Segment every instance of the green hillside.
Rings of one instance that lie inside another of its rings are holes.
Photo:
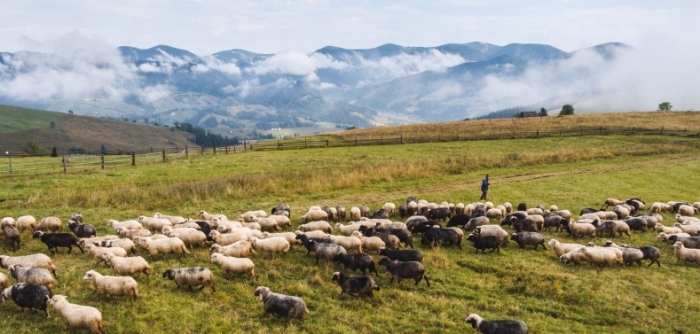
[[[195,145],[188,141],[189,134],[179,131],[172,131],[167,127],[159,127],[150,125],[54,112],[9,106],[0,105],[0,151],[20,152],[29,140],[35,140],[49,152],[55,146],[60,153],[65,153],[72,149],[81,149],[87,151],[98,151],[103,144],[108,151],[124,150],[126,151],[144,149],[151,147],[159,148],[164,147],[183,147],[187,145]]]

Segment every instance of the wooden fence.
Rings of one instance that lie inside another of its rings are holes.
[[[700,138],[700,132],[684,130],[678,130],[639,128],[620,128],[600,127],[598,128],[584,128],[561,130],[506,132],[474,135],[440,135],[425,137],[408,137],[404,136],[366,139],[344,139],[336,137],[332,139],[302,138],[248,142],[235,146],[220,147],[150,148],[130,152],[112,151],[103,154],[65,155],[57,157],[28,157],[17,154],[6,154],[7,158],[4,163],[0,162],[0,179],[33,176],[37,175],[66,173],[74,171],[100,170],[125,166],[134,166],[171,161],[181,157],[192,155],[219,154],[230,154],[245,151],[277,150],[378,145],[391,145],[417,143],[463,141],[492,140],[603,135],[654,135],[675,136],[691,138]]]

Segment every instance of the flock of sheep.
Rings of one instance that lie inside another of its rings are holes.
[[[659,266],[660,249],[651,245],[636,248],[607,241],[603,248],[591,244],[563,243],[551,238],[547,243],[540,231],[565,231],[573,238],[630,235],[630,231],[656,229],[659,240],[672,243],[678,260],[700,264],[700,219],[693,217],[700,208],[700,203],[653,203],[647,210],[645,202],[636,197],[623,201],[609,198],[602,209],[581,209],[578,220],[573,220],[571,212],[554,206],[528,208],[522,203],[514,209],[510,202],[495,206],[492,202],[467,204],[433,203],[411,197],[397,208],[394,203],[386,203],[381,209],[371,212],[368,207],[312,206],[301,217],[301,224],[292,232],[291,208],[284,204],[274,207],[270,215],[265,210],[247,211],[232,221],[225,215],[200,211],[198,221],[160,213],[124,221],[109,220],[107,224],[116,234],[98,236],[95,226],[83,223],[81,214],[73,214],[67,224],[72,233],[63,233],[63,224],[58,217],[45,217],[38,222],[31,216],[1,218],[1,226],[5,238],[14,251],[22,249],[20,234],[27,230],[54,254],[61,248],[89,253],[96,262],[108,264],[116,276],[108,276],[91,269],[82,278],[91,283],[95,294],[139,298],[137,278],[142,274],[150,277],[155,271],[144,257],[135,255],[139,250],[152,261],[173,254],[184,258],[193,247],[208,247],[211,253],[210,260],[226,275],[255,275],[255,264],[248,256],[259,251],[263,257],[285,256],[296,244],[314,253],[317,263],[321,260],[342,264],[343,270],[335,272],[330,278],[339,285],[342,294],[371,297],[381,289],[371,274],[378,274],[377,265],[384,268],[392,280],[412,279],[417,286],[423,280],[430,285],[422,253],[413,246],[413,237],[419,235],[422,247],[461,246],[465,239],[478,251],[498,251],[512,240],[521,248],[550,245],[561,263],[587,263],[598,268],[618,264],[627,266],[647,259]],[[0,289],[3,301],[12,299],[19,307],[43,311],[49,318],[48,305],[56,309],[68,327],[87,329],[94,333],[103,333],[101,312],[93,307],[69,303],[65,295],[52,295],[59,270],[45,253],[21,256],[0,255],[0,264],[16,282],[13,286],[6,275],[0,272]],[[301,298],[273,292],[269,287],[260,286],[253,292],[263,303],[264,312],[283,318],[304,320],[309,311]],[[178,288],[183,286],[216,289],[211,269],[201,266],[185,268],[166,268],[161,277],[174,281]],[[519,320],[485,320],[474,313],[464,320],[482,333],[528,333],[527,325]],[[663,223],[662,211],[677,212],[676,221],[671,227]],[[347,275],[345,269],[362,271],[362,275]],[[369,252],[381,256],[377,264]],[[515,232],[509,233],[503,226],[510,226]],[[398,215],[403,222],[391,220]]]

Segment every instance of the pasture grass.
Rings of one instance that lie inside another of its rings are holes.
[[[52,256],[61,276],[53,293],[68,295],[71,302],[94,306],[102,311],[105,330],[110,333],[161,332],[242,332],[265,333],[311,332],[375,333],[387,331],[417,333],[473,332],[462,320],[471,312],[488,319],[517,318],[525,320],[533,333],[695,333],[700,302],[691,295],[679,299],[696,285],[700,267],[676,263],[672,248],[655,241],[655,233],[636,233],[615,242],[660,247],[662,267],[604,268],[600,272],[585,266],[563,266],[550,250],[521,250],[513,243],[494,254],[476,254],[465,240],[462,251],[455,247],[422,249],[416,236],[413,243],[422,251],[431,286],[405,281],[391,283],[383,267],[377,280],[381,288],[372,300],[344,295],[329,277],[340,268],[305,256],[306,250],[296,245],[289,255],[268,259],[258,254],[250,256],[256,265],[256,277],[226,276],[210,262],[207,249],[196,249],[183,259],[172,256],[145,257],[156,271],[150,279],[139,277],[140,300],[94,296],[88,283],[80,279],[90,268],[109,275],[113,272],[75,249],[72,254],[62,253]],[[241,153],[224,156],[196,155],[160,164],[2,181],[0,215],[16,217],[28,213],[38,218],[54,214],[64,219],[77,210],[103,234],[112,233],[106,225],[107,219],[130,219],[159,212],[194,217],[199,210],[225,213],[232,219],[248,209],[268,209],[279,203],[290,203],[295,227],[307,206],[344,204],[348,206],[368,205],[374,210],[389,201],[399,204],[410,194],[435,202],[477,202],[479,180],[488,172],[493,185],[488,199],[496,203],[556,204],[577,214],[582,207],[599,208],[607,197],[642,197],[647,203],[672,200],[699,201],[700,148],[695,140],[657,136],[606,136],[420,144]],[[270,286],[273,291],[302,296],[311,312],[304,323],[271,317],[261,318],[263,304],[252,295],[258,285]],[[9,303],[0,306],[1,331],[17,333],[43,332],[50,333],[64,332],[64,326],[52,308],[50,320]],[[209,266],[215,274],[216,292],[175,289],[175,284],[159,276],[167,267]],[[45,246],[24,232],[22,249],[16,254],[48,253]],[[564,233],[545,233],[545,237],[572,242]],[[6,242],[1,241],[0,254],[12,254]],[[674,221],[670,214],[664,214],[666,226]],[[600,245],[606,238],[593,240]]]

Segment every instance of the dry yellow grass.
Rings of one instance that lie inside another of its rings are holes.
[[[346,140],[365,139],[372,139],[403,136],[408,137],[433,137],[438,135],[451,136],[474,136],[504,133],[530,131],[551,131],[584,128],[619,127],[653,129],[681,130],[700,131],[700,112],[625,112],[623,113],[608,113],[554,117],[515,119],[475,120],[438,123],[357,129],[335,133],[339,137]]]

